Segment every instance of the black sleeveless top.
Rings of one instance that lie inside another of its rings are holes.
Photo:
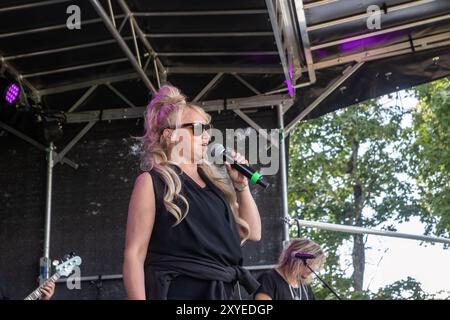
[[[226,299],[223,283],[234,283],[238,280],[249,286],[249,291],[257,290],[258,284],[247,271],[242,268],[242,254],[238,229],[231,209],[223,194],[207,177],[199,167],[199,174],[207,186],[203,188],[194,181],[177,166],[173,166],[174,170],[178,173],[182,182],[181,194],[185,197],[189,204],[189,209],[185,218],[177,226],[175,217],[165,209],[163,198],[166,186],[164,182],[157,172],[153,170],[149,172],[152,178],[155,193],[156,207],[155,220],[149,244],[145,266],[147,298],[156,299],[166,299],[171,279],[180,275],[187,275],[194,278],[214,281],[210,299]],[[175,202],[183,211],[186,207],[181,200],[176,198]]]
[[[153,179],[156,201],[156,213],[154,225],[148,249],[149,256],[155,253],[181,257],[190,257],[198,259],[204,259],[224,265],[235,265],[240,263],[241,257],[240,238],[235,220],[227,202],[223,197],[220,190],[215,187],[199,169],[199,174],[206,183],[206,187],[202,188],[178,167],[174,169],[179,172],[182,183],[181,193],[186,199],[189,204],[189,210],[185,218],[177,226],[175,217],[165,209],[163,201],[165,186],[163,181],[154,171],[150,173]],[[174,200],[184,213],[186,207],[182,201]]]

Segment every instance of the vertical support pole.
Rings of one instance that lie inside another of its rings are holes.
[[[281,193],[282,205],[283,221],[288,221],[289,216],[288,209],[288,200],[287,196],[288,192],[287,169],[286,160],[286,148],[284,136],[280,136],[279,142],[280,140],[279,151],[281,183]],[[281,135],[283,135],[284,128],[283,109],[283,105],[279,104],[281,105],[277,105],[278,122],[278,126]],[[289,229],[289,225],[284,222],[283,225],[283,248],[290,240]]]
[[[51,267],[50,258],[50,243],[51,221],[52,195],[52,182],[53,178],[54,156],[54,145],[51,141],[47,150],[47,178],[46,191],[45,226],[44,243],[43,256],[40,260],[40,276],[39,280],[41,284],[50,277],[50,265]]]

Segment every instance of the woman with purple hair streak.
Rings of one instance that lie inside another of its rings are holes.
[[[261,234],[261,223],[258,209],[249,190],[247,178],[226,163],[228,175],[223,177],[214,166],[205,159],[206,152],[210,137],[210,116],[201,108],[187,102],[177,88],[165,84],[158,92],[150,103],[145,114],[145,134],[141,139],[144,147],[143,162],[143,172],[136,180],[129,207],[123,270],[124,284],[129,299],[231,299],[237,281],[253,294],[259,284],[242,265],[241,245],[247,240],[259,241]],[[243,156],[234,153],[235,161],[248,164]]]

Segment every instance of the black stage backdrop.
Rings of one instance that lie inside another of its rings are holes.
[[[128,204],[135,177],[139,174],[138,143],[132,137],[142,133],[142,119],[98,122],[72,149],[66,156],[80,165],[77,170],[67,165],[58,164],[54,167],[50,255],[53,260],[73,251],[82,258],[81,277],[119,275],[122,271],[124,240]],[[42,255],[44,240],[46,169],[46,156],[44,152],[11,135],[0,136],[0,282],[10,299],[22,299],[38,286],[39,259]],[[264,192],[257,187],[251,187],[262,216],[263,226],[263,239],[258,243],[249,243],[244,246],[244,264],[248,266],[274,264],[282,247],[282,220],[279,175],[267,177],[273,186]],[[105,279],[101,281],[86,280],[81,282],[81,290],[67,290],[65,283],[58,283],[54,299],[125,299],[122,279],[110,280]],[[245,128],[250,127],[232,112],[227,112],[214,115],[214,126],[220,128]],[[264,128],[277,128],[276,109],[269,109],[249,115]],[[57,143],[58,151],[63,148],[84,125],[65,126],[63,140]],[[244,298],[249,297],[241,289]]]

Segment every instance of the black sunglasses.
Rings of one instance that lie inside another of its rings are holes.
[[[204,124],[200,122],[196,122],[192,123],[188,123],[182,124],[177,128],[192,128],[193,130],[194,135],[198,136],[202,135],[204,131],[208,131],[212,129],[213,128],[212,124]],[[167,127],[170,129],[176,129],[176,127]]]

